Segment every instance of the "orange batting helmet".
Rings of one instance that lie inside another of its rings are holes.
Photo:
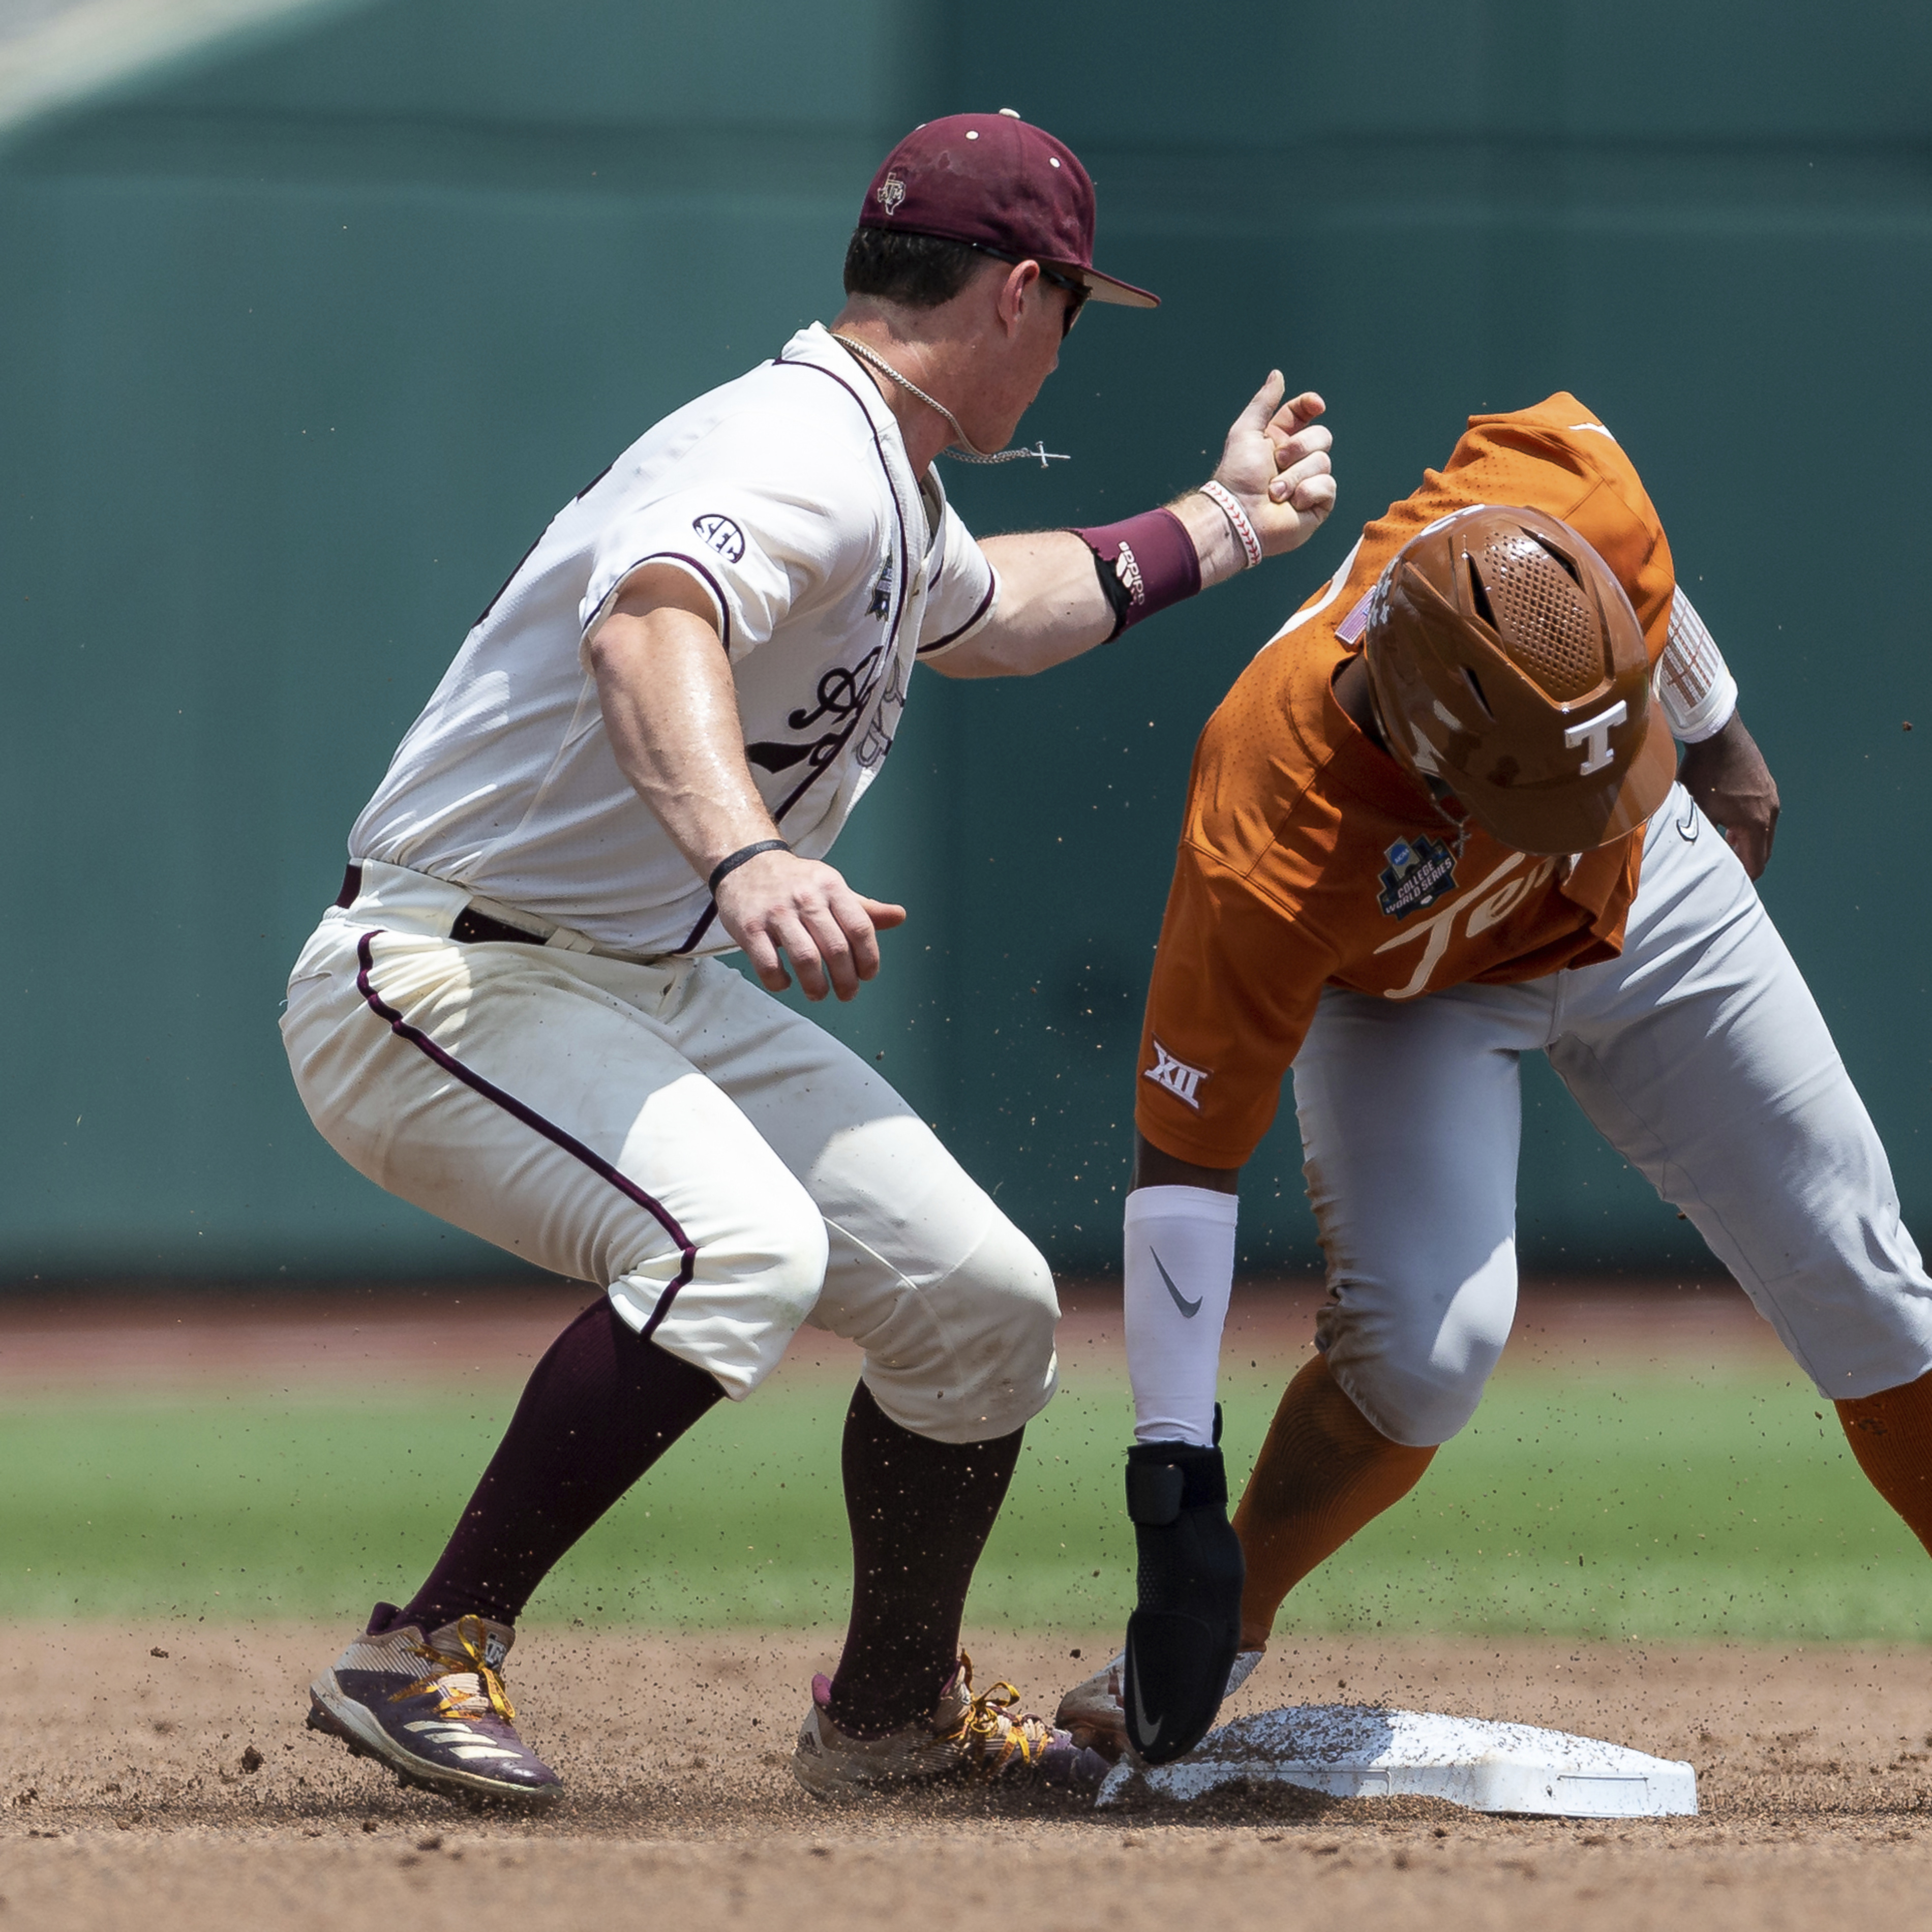
[[[1595,549],[1558,519],[1530,508],[1482,505],[1443,518],[1409,541],[1385,571],[1372,594],[1364,650],[1372,694],[1390,754],[1438,794],[1445,788],[1490,836],[1512,848],[1536,854],[1574,854],[1607,844],[1642,825],[1663,801],[1676,776],[1676,752],[1670,730],[1651,704],[1651,666],[1642,632],[1628,595]]]

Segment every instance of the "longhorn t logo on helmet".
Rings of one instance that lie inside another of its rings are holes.
[[[1620,699],[1616,704],[1592,718],[1567,728],[1564,733],[1564,743],[1570,748],[1588,748],[1580,772],[1586,776],[1608,767],[1614,761],[1609,741],[1610,730],[1627,722],[1629,713],[1626,703]]]

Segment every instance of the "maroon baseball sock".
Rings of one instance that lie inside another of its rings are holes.
[[[833,1723],[849,1736],[879,1737],[930,1715],[958,1659],[960,1622],[973,1572],[1006,1493],[1022,1444],[1023,1430],[981,1443],[941,1444],[912,1433],[887,1419],[862,1382],[848,1412],[842,1450],[843,1476],[854,1547],[854,1592],[848,1632],[829,1706]]]
[[[416,1622],[427,1633],[470,1612],[512,1624],[540,1581],[559,1559],[718,1399],[722,1392],[709,1374],[640,1339],[602,1299],[566,1327],[533,1371],[507,1430],[438,1562],[410,1604],[392,1623]]]

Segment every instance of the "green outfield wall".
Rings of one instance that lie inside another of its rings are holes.
[[[1124,1184],[1137,1018],[1193,735],[1237,670],[1379,509],[1448,451],[1465,416],[1572,388],[1611,424],[1642,469],[1782,786],[1787,812],[1766,892],[1888,1142],[1909,1212],[1932,1216],[1925,808],[1932,728],[1922,573],[1932,416],[1932,13],[1906,4],[1403,0],[1172,6],[770,0],[393,0],[319,21],[33,128],[0,149],[0,1277],[476,1269],[490,1252],[388,1200],[344,1168],[310,1130],[289,1086],[274,1024],[287,963],[339,879],[347,825],[472,618],[556,507],[658,416],[837,308],[842,244],[878,155],[911,122],[964,107],[1016,106],[1073,142],[1099,181],[1103,261],[1166,296],[1159,314],[1090,313],[1027,426],[1071,464],[948,476],[968,520],[983,530],[1123,514],[1194,482],[1270,362],[1330,399],[1342,506],[1308,549],[1045,680],[969,688],[921,676],[901,742],[839,854],[857,884],[912,907],[881,978],[836,1024],[885,1067],[1058,1262],[1105,1263]],[[1595,1141],[1540,1063],[1528,1070],[1522,1234],[1538,1265],[1633,1269],[1694,1262],[1684,1228]],[[1276,1128],[1244,1195],[1243,1251],[1257,1265],[1311,1255],[1292,1136]]]

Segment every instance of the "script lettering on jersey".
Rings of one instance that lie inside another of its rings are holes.
[[[1474,939],[1496,924],[1552,876],[1558,862],[1555,857],[1544,856],[1528,872],[1508,877],[1526,862],[1527,855],[1515,852],[1470,890],[1466,898],[1401,932],[1375,950],[1377,956],[1420,939],[1424,942],[1421,956],[1409,981],[1401,987],[1385,990],[1383,997],[1393,1000],[1414,998],[1427,991],[1430,980],[1446,952],[1458,918],[1465,918],[1464,937]]]
[[[804,732],[820,724],[830,724],[822,734],[802,744],[763,740],[746,747],[750,761],[776,773],[807,761],[814,775],[831,764],[864,718],[866,728],[854,755],[862,769],[869,770],[882,762],[893,743],[895,723],[906,701],[905,670],[896,654],[887,662],[886,648],[877,645],[854,667],[837,666],[822,674],[815,688],[814,705],[795,708],[786,718],[788,729]]]
[[[755,742],[746,747],[748,758],[775,773],[808,760],[814,771],[824,769],[843,746],[875,687],[885,647],[877,645],[854,667],[836,666],[821,674],[816,687],[814,706],[794,708],[785,720],[788,728],[802,732],[826,719],[834,720],[834,728],[815,739],[797,744],[772,741]]]
[[[892,745],[897,720],[904,709],[907,698],[904,663],[896,654],[889,662],[885,690],[854,755],[862,769],[870,770],[882,762]]]
[[[1191,1108],[1198,1112],[1201,1104],[1197,1095],[1200,1084],[1210,1076],[1208,1070],[1194,1067],[1178,1059],[1156,1040],[1153,1042],[1156,1058],[1154,1066],[1144,1070],[1142,1076],[1169,1090]]]

